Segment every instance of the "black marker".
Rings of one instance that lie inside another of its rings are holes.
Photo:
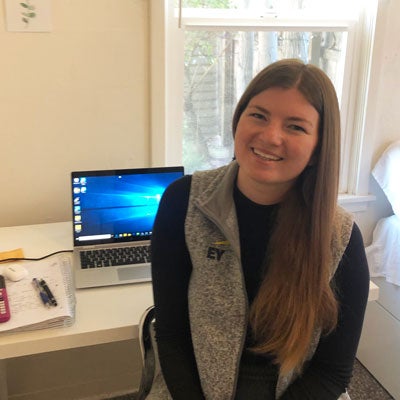
[[[37,278],[33,278],[32,281],[32,283],[38,294],[42,302],[45,307],[50,307],[50,302],[49,298],[47,294],[44,290],[42,286],[40,284],[38,279]]]
[[[57,302],[54,296],[44,279],[40,279],[39,283],[40,285],[46,293],[49,299],[49,301],[52,306],[57,306]]]

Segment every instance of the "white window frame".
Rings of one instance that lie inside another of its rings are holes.
[[[342,158],[340,188],[340,201],[350,206],[353,211],[362,210],[365,206],[357,207],[357,203],[372,200],[372,196],[368,196],[369,168],[365,168],[362,151],[365,139],[365,123],[369,84],[378,0],[362,0],[365,6],[358,22],[331,18],[323,20],[317,20],[311,17],[304,17],[300,26],[298,17],[283,19],[275,15],[266,15],[256,20],[245,15],[239,19],[231,19],[230,23],[244,29],[250,29],[255,26],[268,30],[298,30],[302,28],[307,31],[336,30],[340,29],[348,31],[348,45],[350,50],[346,59],[343,89],[341,99],[342,130],[344,133],[342,143]],[[193,18],[187,15],[174,14],[172,0],[150,0],[151,76],[151,165],[182,165],[183,73],[183,30],[180,26],[214,26],[221,23],[216,14],[211,18]]]

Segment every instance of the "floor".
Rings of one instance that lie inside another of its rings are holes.
[[[357,359],[356,361],[352,380],[348,390],[351,400],[396,400],[392,397],[386,391],[362,365]],[[129,395],[121,396],[110,399],[103,399],[106,400],[135,400],[135,394],[131,394]]]
[[[361,363],[356,360],[355,366],[354,368],[353,377],[348,390],[351,400],[394,400],[394,398],[388,394],[388,392],[381,386]]]

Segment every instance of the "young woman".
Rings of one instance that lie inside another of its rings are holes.
[[[369,275],[361,233],[349,215],[337,205],[340,146],[340,116],[335,90],[328,77],[317,67],[294,60],[283,60],[270,65],[254,78],[239,101],[233,117],[235,160],[228,165],[215,170],[199,172],[176,181],[166,191],[161,201],[152,236],[152,261],[154,297],[156,309],[156,334],[161,368],[148,399],[221,400],[315,399],[322,400],[345,398],[360,336],[369,288]]]

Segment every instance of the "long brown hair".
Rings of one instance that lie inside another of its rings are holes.
[[[266,353],[273,354],[283,374],[293,370],[300,371],[305,360],[315,332],[320,329],[325,333],[332,331],[337,323],[338,307],[334,292],[330,284],[331,266],[331,242],[333,221],[337,200],[340,157],[340,117],[338,103],[334,87],[323,71],[310,64],[305,64],[298,60],[282,60],[268,66],[253,79],[242,96],[236,108],[233,118],[233,130],[234,134],[241,115],[252,98],[264,90],[274,87],[298,89],[311,105],[317,110],[320,118],[318,144],[310,166],[303,171],[279,208],[276,225],[268,246],[267,270],[250,310],[250,323],[254,334],[255,344],[253,350],[258,353]]]

